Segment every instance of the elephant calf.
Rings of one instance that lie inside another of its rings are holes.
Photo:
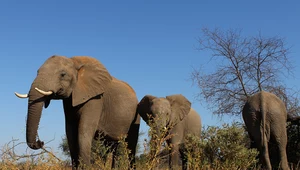
[[[184,141],[188,134],[194,135],[200,138],[201,134],[201,119],[199,115],[195,110],[191,108],[191,103],[183,95],[177,94],[179,95],[174,95],[166,96],[166,98],[160,98],[150,95],[145,95],[138,105],[137,111],[146,123],[149,125],[151,119],[153,121],[155,126],[156,132],[170,125],[174,125],[167,133],[172,137],[166,141],[168,145],[172,144],[172,147],[170,151],[169,163],[169,167],[172,168],[178,164],[180,155],[182,159],[182,165],[183,169],[187,169],[187,162],[185,158],[184,152]],[[183,147],[178,147],[182,145]]]
[[[287,140],[287,129],[286,131],[287,113],[286,108],[284,104],[277,96],[273,94],[268,92],[263,91],[255,94],[249,98],[243,108],[242,115],[248,132],[251,139],[255,144],[260,153],[260,160],[266,168],[270,170],[272,169],[269,156],[268,147],[268,143],[270,140],[274,140],[279,150],[281,163],[280,165],[281,169],[285,170],[289,170],[286,152]]]

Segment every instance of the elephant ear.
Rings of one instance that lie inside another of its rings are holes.
[[[174,95],[166,96],[166,99],[169,100],[171,107],[172,111],[172,115],[173,114],[178,116],[180,121],[190,112],[191,106],[191,102],[186,98],[182,95],[181,94],[178,94]]]
[[[77,81],[73,90],[72,95],[72,106],[76,106],[88,101],[90,99],[105,92],[106,87],[111,83],[112,78],[108,71],[97,59],[89,57],[81,56],[76,56],[71,58],[73,60],[75,67],[78,71],[77,77]]]
[[[151,105],[151,101],[157,97],[150,95],[145,95],[139,103],[137,109],[138,114],[142,117],[144,121],[148,124],[148,121],[149,119],[147,114],[151,114],[151,110],[150,109]]]

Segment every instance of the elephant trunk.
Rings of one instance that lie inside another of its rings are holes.
[[[38,149],[42,148],[44,144],[42,141],[38,140],[37,141],[38,134],[37,132],[41,116],[42,110],[43,104],[44,106],[45,97],[37,91],[35,89],[39,83],[36,82],[36,79],[32,84],[31,88],[29,92],[28,109],[27,115],[26,132],[26,141],[28,146],[32,149]]]

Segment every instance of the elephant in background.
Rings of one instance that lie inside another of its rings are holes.
[[[171,124],[174,125],[168,132],[172,137],[166,141],[168,145],[172,144],[173,145],[170,151],[169,158],[169,167],[174,168],[178,163],[181,154],[182,162],[182,168],[185,169],[187,168],[187,162],[185,158],[184,151],[184,145],[185,139],[188,134],[194,135],[200,138],[202,125],[201,124],[201,119],[199,115],[195,110],[191,108],[191,103],[181,94],[166,96],[166,98],[151,96],[153,95],[147,95],[142,98],[138,105],[137,111],[146,123],[149,125],[150,121],[154,121],[156,126],[151,128],[155,128],[157,133],[160,129],[164,128]]]
[[[280,165],[281,169],[285,170],[289,170],[286,151],[287,141],[287,131],[286,127],[287,117],[287,113],[286,108],[283,102],[275,95],[269,92],[261,91],[248,98],[248,99],[243,108],[242,114],[250,139],[254,142],[256,146],[259,151],[260,161],[267,169],[271,170],[272,168],[269,155],[268,144],[270,141],[274,141],[278,147],[281,161]]]
[[[106,68],[96,59],[84,56],[77,56],[70,58],[62,56],[52,56],[46,60],[44,64],[38,69],[37,75],[32,84],[28,94],[24,94],[14,93],[21,98],[29,98],[28,102],[28,106],[26,130],[26,137],[27,145],[33,149],[39,149],[43,146],[43,142],[37,139],[37,132],[43,105],[46,109],[52,99],[62,99],[65,117],[65,125],[67,138],[73,165],[73,169],[77,169],[79,165],[79,161],[86,165],[90,165],[92,140],[100,136],[106,140],[116,144],[114,150],[116,150],[117,142],[122,135],[127,135],[126,139],[131,155],[132,160],[131,165],[133,166],[134,162],[136,145],[137,145],[140,122],[140,117],[136,112],[138,101],[134,90],[126,83],[111,76]],[[114,167],[114,161],[111,166]],[[114,152],[114,158],[116,153]]]

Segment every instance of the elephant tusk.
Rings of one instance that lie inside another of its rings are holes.
[[[16,92],[15,91],[15,95],[20,98],[28,98],[28,94],[20,94]]]
[[[51,91],[46,92],[42,90],[41,90],[36,87],[35,90],[36,90],[40,93],[47,96],[51,95],[53,92]]]

